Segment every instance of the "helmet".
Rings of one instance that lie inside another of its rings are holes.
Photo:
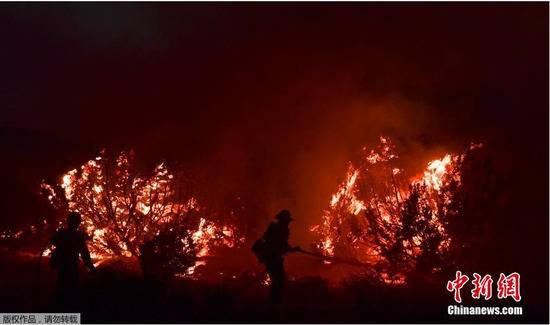
[[[291,216],[290,212],[288,210],[284,209],[283,209],[276,215],[276,219],[280,221],[284,221],[289,222],[293,220],[294,220]]]
[[[80,214],[81,213],[75,212],[73,211],[68,214],[67,221],[69,226],[77,228],[76,227],[82,222],[82,218]]]

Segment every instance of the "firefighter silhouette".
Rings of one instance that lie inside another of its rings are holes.
[[[256,241],[252,248],[258,259],[265,267],[270,279],[270,297],[271,301],[277,304],[281,302],[282,294],[286,279],[286,275],[284,267],[284,257],[287,253],[301,250],[300,246],[292,247],[288,243],[290,231],[288,226],[293,219],[288,210],[282,210],[276,216],[277,222],[271,222],[261,239]]]
[[[69,309],[77,307],[79,300],[80,290],[79,273],[79,258],[82,258],[85,265],[91,272],[95,271],[86,243],[86,235],[78,229],[82,220],[80,214],[76,212],[72,212],[68,215],[66,227],[57,231],[51,239],[51,243],[55,246],[50,259],[50,264],[57,272],[57,280],[55,294],[55,307],[59,309]]]

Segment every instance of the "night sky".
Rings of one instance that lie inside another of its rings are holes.
[[[196,176],[200,188],[221,199],[240,197],[249,209],[248,225],[261,228],[280,209],[286,207],[297,214],[296,233],[316,220],[345,171],[347,161],[354,158],[364,145],[373,145],[381,133],[392,137],[404,151],[404,161],[419,172],[424,164],[445,152],[463,149],[472,141],[483,142],[494,153],[500,175],[509,193],[511,213],[502,219],[502,242],[519,237],[513,256],[521,256],[521,247],[537,247],[541,255],[529,255],[529,261],[540,261],[547,269],[548,209],[548,3],[465,4],[376,4],[220,3],[125,4],[9,4],[0,4],[0,145],[1,151],[0,224],[3,229],[36,220],[42,212],[37,194],[41,179],[55,181],[62,173],[97,155],[102,147],[112,152],[134,148],[139,162],[149,167],[163,159]]]

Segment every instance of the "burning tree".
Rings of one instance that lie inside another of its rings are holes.
[[[400,284],[405,283],[406,279],[414,274],[429,274],[440,269],[446,261],[453,241],[448,229],[450,224],[463,214],[462,168],[468,152],[458,155],[447,154],[442,159],[431,161],[423,173],[407,180],[402,176],[403,170],[396,167],[395,162],[398,157],[394,146],[389,138],[381,137],[379,147],[370,151],[364,148],[363,160],[356,166],[350,163],[346,177],[332,197],[329,208],[323,212],[322,223],[310,229],[321,236],[317,247],[327,255],[335,255],[355,259],[373,266],[372,276],[387,283]],[[477,149],[481,145],[472,145],[469,150]]]
[[[147,264],[151,256],[155,256],[165,269],[172,273],[193,273],[195,266],[205,263],[197,259],[207,256],[213,246],[221,245],[234,246],[238,241],[235,227],[198,204],[197,199],[182,187],[183,179],[177,179],[168,169],[165,163],[158,164],[149,175],[139,172],[135,165],[133,152],[123,152],[111,159],[103,150],[100,156],[64,174],[58,184],[41,184],[43,192],[54,207],[62,211],[79,211],[83,218],[83,227],[91,238],[89,246],[93,258],[100,259],[115,256],[138,257]]]

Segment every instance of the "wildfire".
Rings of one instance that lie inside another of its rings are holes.
[[[321,215],[321,223],[309,229],[320,237],[316,247],[325,255],[352,258],[365,263],[369,263],[379,271],[374,273],[378,279],[389,284],[406,284],[406,273],[416,267],[421,259],[426,260],[427,256],[443,256],[451,240],[441,219],[454,208],[450,204],[453,199],[452,194],[447,190],[451,183],[460,187],[461,175],[459,167],[466,155],[447,154],[442,158],[429,162],[424,172],[407,180],[401,179],[403,170],[393,164],[398,156],[390,139],[385,137],[380,137],[380,144],[376,149],[370,150],[363,148],[364,158],[357,166],[350,164],[345,178],[332,196],[329,206]],[[470,149],[478,148],[482,145],[472,145]]]
[[[185,197],[175,181],[175,177],[168,169],[164,163],[158,164],[151,175],[145,176],[137,172],[132,164],[133,154],[122,152],[113,162],[102,152],[101,156],[87,162],[78,168],[66,172],[61,178],[59,184],[53,186],[45,183],[41,185],[48,199],[53,206],[60,209],[80,212],[83,218],[83,226],[85,231],[91,238],[89,245],[91,256],[98,261],[115,256],[137,257],[141,255],[144,245],[159,238],[173,238],[177,245],[169,247],[179,247],[180,254],[194,254],[196,261],[191,265],[186,265],[185,274],[193,274],[197,266],[206,264],[204,258],[210,255],[215,247],[224,246],[233,247],[244,240],[238,236],[236,227],[226,220],[220,218],[213,220],[213,214],[199,205],[198,200],[192,196]]]
[[[452,162],[453,158],[450,154],[446,154],[442,159],[435,160],[430,162],[424,172],[423,176],[421,180],[413,180],[416,182],[421,182],[430,188],[436,191],[439,191],[443,185],[444,178],[447,173],[447,168]]]

